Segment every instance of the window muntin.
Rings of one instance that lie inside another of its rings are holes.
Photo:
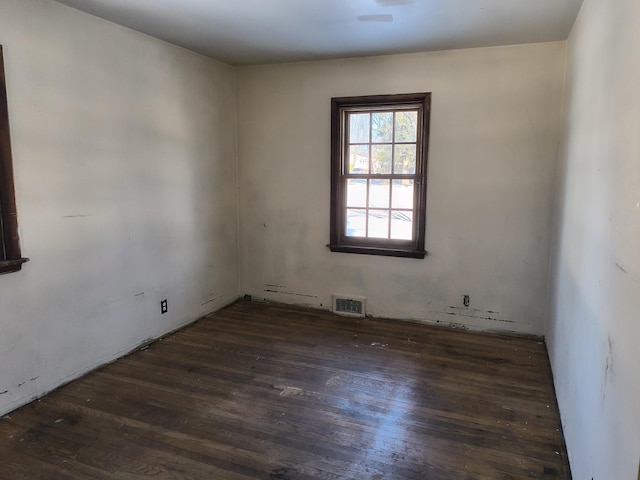
[[[426,185],[426,161],[430,99],[430,93],[386,96],[338,98],[332,99],[332,196],[331,251],[414,257],[424,258],[424,240]]]

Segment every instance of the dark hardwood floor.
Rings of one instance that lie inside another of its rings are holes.
[[[24,479],[226,479],[234,480],[371,479],[570,479],[544,344],[536,340],[474,334],[401,322],[337,317],[325,312],[242,301],[125,358],[104,367],[7,416],[0,421],[0,479]]]

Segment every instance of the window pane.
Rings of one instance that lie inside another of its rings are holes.
[[[392,219],[391,220],[391,238],[399,240],[411,240],[413,233],[413,216],[412,212],[391,210]]]
[[[389,208],[390,190],[390,180],[382,180],[374,179],[369,181],[369,207],[374,208]]]
[[[391,143],[393,138],[393,112],[379,112],[372,114],[372,143]]]
[[[392,145],[372,145],[371,149],[372,163],[372,173],[379,174],[391,174],[392,152]]]
[[[413,209],[414,207],[413,201],[414,201],[414,180],[393,180],[392,189],[392,208],[409,209]]]
[[[395,116],[395,142],[417,142],[417,111],[407,111],[405,112],[397,112]]]
[[[369,210],[368,219],[368,238],[389,238],[389,210]]]
[[[348,179],[347,182],[347,207],[366,207],[367,201],[367,180],[363,179]]]
[[[416,145],[395,145],[394,166],[394,174],[415,174],[416,162]]]
[[[363,114],[349,114],[349,143],[369,143],[370,121],[370,113],[365,113]]]
[[[351,145],[349,148],[349,173],[360,174],[369,174],[369,145],[361,145],[355,146]]]
[[[346,236],[351,237],[366,237],[366,209],[347,209],[346,222]]]

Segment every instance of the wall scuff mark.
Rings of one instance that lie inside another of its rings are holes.
[[[446,315],[457,316],[475,319],[486,320],[497,322],[506,323],[510,323],[514,324],[518,322],[511,320],[498,318],[494,315],[497,315],[501,312],[489,310],[485,311],[484,310],[462,307],[449,306],[448,309],[456,310],[453,312],[442,312],[446,314]],[[474,313],[467,313],[472,312]]]
[[[307,294],[294,292],[290,292],[281,290],[287,287],[283,285],[267,284],[263,284],[267,288],[262,291],[269,293],[274,293],[302,297],[309,298],[313,298],[317,299],[319,296]]]

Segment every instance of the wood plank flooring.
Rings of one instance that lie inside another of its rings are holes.
[[[483,335],[400,322],[336,317],[326,312],[241,301],[140,351],[102,368],[9,415],[0,420],[0,478],[9,480],[166,479],[274,480],[333,479],[437,480],[444,479],[570,479],[545,348],[537,340]]]

